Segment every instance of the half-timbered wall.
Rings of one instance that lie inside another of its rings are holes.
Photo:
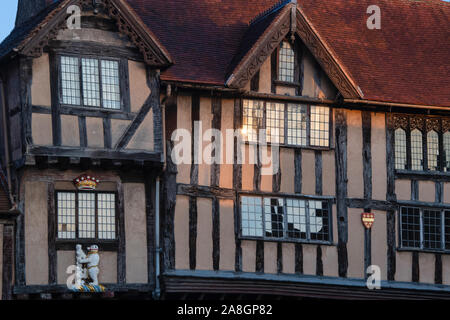
[[[449,284],[449,277],[444,273],[450,268],[448,256],[423,252],[415,253],[399,250],[398,235],[398,206],[395,200],[413,200],[411,192],[411,180],[403,177],[395,179],[395,194],[392,190],[389,155],[392,151],[386,143],[390,139],[387,124],[389,115],[382,111],[367,111],[331,106],[331,144],[329,149],[280,147],[280,166],[281,176],[279,180],[271,176],[262,176],[259,166],[248,163],[251,146],[245,145],[243,152],[246,156],[247,162],[242,165],[223,164],[219,166],[187,164],[179,165],[176,179],[178,186],[174,216],[174,268],[178,270],[206,270],[239,271],[252,273],[322,275],[331,277],[366,278],[366,270],[369,265],[379,265],[382,280],[429,283],[440,283],[438,279],[442,277],[442,284]],[[332,240],[329,245],[290,241],[279,242],[266,239],[249,239],[240,235],[238,194],[242,191],[246,194],[269,195],[296,195],[332,199]],[[179,91],[176,99],[177,127],[192,132],[195,121],[201,121],[203,133],[210,128],[228,129],[241,127],[241,97],[234,99],[195,92]],[[302,71],[301,96],[334,100],[337,91],[306,49],[301,60]],[[291,88],[275,83],[276,92],[272,91],[273,70],[270,57],[262,66],[252,84],[248,84],[242,99],[260,97],[252,93],[275,93],[274,99],[281,99],[278,94],[296,95]],[[435,203],[435,182],[424,176],[417,184],[416,201]],[[374,212],[375,223],[369,232],[360,221],[362,212]],[[442,203],[449,203],[450,186],[443,182]],[[250,92],[251,86],[257,87],[257,91]],[[222,148],[226,151],[226,141]]]

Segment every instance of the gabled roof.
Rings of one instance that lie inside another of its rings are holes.
[[[379,0],[375,3],[371,0],[300,0],[297,5],[308,23],[314,43],[326,49],[317,53],[310,43],[310,49],[319,61],[318,53],[332,59],[334,70],[327,70],[328,65],[321,65],[327,73],[339,71],[341,80],[348,89],[358,88],[358,97],[370,100],[450,107],[450,3],[439,0]],[[273,28],[283,11],[272,9],[279,4],[278,0],[119,0],[127,2],[141,18],[147,27],[172,55],[175,64],[162,73],[162,79],[224,86],[233,70],[245,59],[261,37]],[[381,8],[381,30],[369,30],[366,26],[368,6],[376,4]],[[0,55],[4,54],[6,47],[11,47],[12,38],[0,45]],[[13,31],[16,38],[23,37],[27,29]],[[263,12],[263,18],[258,21],[252,21]],[[303,39],[307,45],[309,39]]]
[[[350,76],[362,90],[365,99],[370,100],[450,107],[450,3],[439,0],[422,0],[418,1],[406,0],[300,0],[299,5],[322,38],[331,48],[340,62],[344,65]],[[381,10],[381,30],[369,30],[366,26],[367,19],[370,15],[366,13],[368,6],[377,4]]]
[[[66,20],[68,16],[67,9],[72,5],[90,5],[78,0],[60,0],[50,4],[40,13],[26,22],[14,29],[11,34],[0,46],[1,58],[15,50],[23,55],[39,56],[42,52],[43,47],[54,37],[59,29],[65,28]],[[168,52],[165,48],[143,22],[125,0],[104,0],[97,1],[97,5],[105,10],[117,23],[119,31],[129,37],[143,55],[144,59],[148,64],[160,67],[166,67],[173,62]]]

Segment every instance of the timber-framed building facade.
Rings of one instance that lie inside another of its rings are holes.
[[[155,299],[210,298],[235,299],[273,297],[364,299],[450,298],[450,47],[449,4],[439,0],[420,2],[380,0],[381,30],[367,27],[367,9],[374,1],[285,1],[271,0],[227,1],[150,0],[20,0],[15,29],[0,45],[1,106],[0,121],[0,284],[2,299],[73,298],[78,294],[67,290],[67,268],[75,263],[75,245],[98,245],[100,250],[100,281],[112,297],[150,297]],[[260,142],[279,147],[278,169],[268,176]],[[175,160],[180,131],[189,133],[188,163]],[[367,280],[375,268],[381,289],[368,289]],[[235,132],[231,140],[211,136],[211,129]],[[207,149],[211,142],[220,140],[220,148]],[[220,162],[197,161],[201,158],[221,158]],[[80,180],[90,182],[80,189]]]

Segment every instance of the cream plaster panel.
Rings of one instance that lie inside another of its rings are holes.
[[[129,74],[130,88],[130,96],[131,112],[139,112],[139,111],[151,93],[151,91],[147,84],[146,68],[144,63],[129,60],[128,63]]]
[[[235,267],[235,255],[236,247],[235,242],[234,219],[234,200],[220,200],[220,270],[225,270],[234,271]]]
[[[435,268],[435,254],[425,253],[420,252],[422,253],[419,253],[419,278],[421,283],[429,283],[434,284]]]
[[[52,120],[51,115],[32,113],[32,136],[34,145],[49,146],[53,145],[52,126]]]
[[[86,117],[86,127],[87,137],[88,147],[93,148],[104,148],[104,140],[103,123],[103,119],[99,118]]]
[[[211,153],[206,150],[212,150],[206,147],[211,144],[211,135],[206,133],[207,130],[211,129],[212,123],[212,115],[211,106],[212,102],[210,98],[203,98],[203,96],[200,100],[200,109],[199,118],[201,122],[202,126],[202,130],[201,134],[200,139],[202,139],[199,145],[204,147],[200,150],[200,155],[202,160],[199,166],[199,172],[198,179],[199,185],[210,186],[211,178],[211,165],[207,164],[204,159],[209,160],[211,159]],[[208,152],[202,152],[206,151]]]
[[[177,196],[176,201],[175,215],[174,222],[175,246],[175,269],[189,269],[189,208],[189,198],[185,196]]]
[[[212,255],[213,253],[212,236],[213,229],[212,224],[212,199],[198,198],[197,201],[198,210],[197,233],[197,264],[196,266],[198,270],[213,270],[213,266]]]
[[[280,148],[280,157],[281,179],[281,186],[280,191],[284,193],[295,193],[295,150],[288,148]]]
[[[260,69],[259,90],[260,93],[265,93],[270,94],[271,92],[271,87],[272,83],[271,78],[271,57],[267,58],[263,64]]]
[[[373,187],[372,194],[373,199],[380,200],[386,200],[387,186],[386,149],[386,138],[385,117],[384,113],[371,113],[372,117],[372,131],[371,129],[372,137],[371,145],[372,163],[372,183]]]
[[[448,255],[442,255],[442,261],[443,269],[442,267],[443,280],[443,284],[448,285],[450,285],[450,256]]]
[[[277,272],[277,243],[269,242],[265,242],[264,245],[264,272],[267,273],[272,274],[276,274]]]
[[[42,106],[51,107],[51,97],[50,80],[50,76],[49,57],[48,53],[44,53],[40,58],[33,59],[32,70],[32,74],[33,76],[31,89],[32,103],[34,105]]]
[[[372,211],[375,215],[375,221],[372,227],[371,235],[372,247],[372,265],[378,265],[381,269],[381,274],[382,280],[387,280],[387,221],[386,212],[382,211]]]
[[[127,149],[138,150],[150,151],[154,151],[154,119],[153,110],[151,110],[146,116],[144,120],[139,127],[131,139],[128,145],[127,144]]]
[[[283,243],[282,246],[282,253],[283,261],[282,259],[283,269],[283,273],[290,274],[294,274],[295,272],[295,244],[291,243]]]
[[[443,197],[443,201],[448,204],[449,202],[450,204],[450,183],[444,183]]]
[[[335,196],[336,192],[335,191],[336,187],[335,168],[335,155],[334,151],[323,151],[322,154],[322,163],[323,169],[322,167],[323,185],[323,195],[330,196]]]
[[[225,188],[233,188],[233,174],[234,152],[234,147],[233,140],[230,140],[230,144],[228,145],[226,132],[230,129],[230,132],[234,132],[234,100],[224,99],[222,101],[222,109],[221,128],[223,140],[222,143],[222,153],[223,163],[220,167],[220,187]]]
[[[48,284],[48,210],[47,206],[48,192],[48,185],[44,182],[37,182],[27,181],[25,184],[25,232],[26,236],[25,245],[25,255],[26,263],[25,268],[27,285],[41,285]]]
[[[242,252],[242,268],[243,272],[255,272],[256,264],[256,241],[248,241],[244,240],[241,244]]]
[[[348,241],[347,245],[348,251],[348,278],[364,278],[364,227],[362,223],[361,216],[361,209],[348,209]]]
[[[245,160],[242,166],[242,189],[245,190],[252,190],[254,189],[254,185],[253,181],[254,177],[255,157],[255,147],[252,145],[245,145],[244,150],[246,151],[243,153],[245,156]]]
[[[419,181],[419,199],[420,201],[429,202],[435,202],[435,183],[432,181]]]
[[[411,282],[412,280],[412,253],[410,252],[398,252],[397,250],[396,259],[396,267],[395,280],[398,281],[407,282]]]
[[[335,246],[322,246],[322,254],[323,268],[324,276],[338,277],[338,268],[339,270],[338,261],[338,256],[337,247]]]
[[[75,265],[75,251],[57,251],[57,283],[61,285],[63,285],[67,283],[68,277],[69,277],[74,274],[73,273],[69,274],[67,274],[67,270],[70,266]],[[85,247],[83,249],[86,251]]]
[[[123,183],[124,197],[125,220],[126,256],[126,279],[127,283],[146,283],[148,280],[147,265],[147,246],[146,215],[145,192],[145,185],[138,183]]]
[[[364,198],[363,166],[362,149],[362,120],[360,111],[347,111],[348,137],[348,144],[347,153],[348,159],[347,161],[349,170],[348,171],[348,196],[351,198]]]
[[[187,130],[192,135],[192,130],[191,103],[192,101],[190,96],[183,96],[179,95],[177,99],[177,128]],[[188,163],[183,163],[177,166],[178,171],[177,178],[177,183],[181,183],[190,184],[190,175],[191,165]],[[188,154],[190,160],[191,154],[191,141],[185,141],[181,138],[179,143],[185,145],[189,146],[189,150],[186,150]],[[184,154],[179,154],[185,158],[186,158]]]
[[[80,139],[78,121],[78,117],[75,116],[61,115],[61,127],[62,145],[64,146],[68,146],[79,147],[80,145]]]
[[[398,200],[403,200],[408,201],[406,200],[411,200],[411,180],[396,180],[395,183],[395,189],[396,195]]]
[[[307,275],[316,275],[317,265],[316,263],[317,259],[317,245],[303,245],[303,273]]]
[[[123,120],[111,119],[111,136],[112,144],[113,148],[119,141],[131,123],[131,121],[127,120]]]
[[[309,195],[315,195],[315,152],[312,150],[302,150],[302,194]]]

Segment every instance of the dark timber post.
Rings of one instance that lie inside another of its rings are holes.
[[[342,277],[347,277],[348,263],[347,245],[348,239],[348,214],[346,201],[347,197],[347,129],[346,111],[341,109],[335,110],[336,134],[336,187],[337,203],[338,247],[338,254],[339,276]]]

